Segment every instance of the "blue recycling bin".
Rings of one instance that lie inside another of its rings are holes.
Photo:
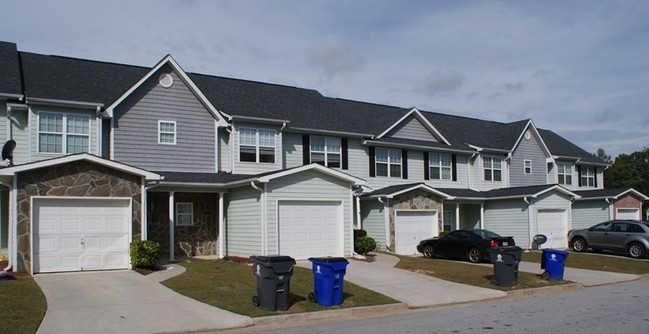
[[[541,269],[545,269],[541,276],[545,279],[555,280],[559,281],[563,279],[564,272],[565,266],[565,262],[567,258],[569,253],[567,251],[552,249],[542,249]]]
[[[343,296],[344,276],[346,272],[346,268],[349,263],[347,259],[339,257],[324,257],[322,258],[309,258],[309,261],[312,262],[312,269],[314,277],[314,292],[309,294],[308,299],[313,302],[315,302],[322,306],[340,305],[343,301]]]

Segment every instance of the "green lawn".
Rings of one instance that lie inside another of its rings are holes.
[[[40,288],[32,278],[18,278],[18,279],[6,281],[0,281],[0,327],[0,332],[4,333],[27,334],[35,333],[39,326],[46,312],[46,300]]]
[[[183,274],[162,282],[168,287],[184,295],[217,307],[236,313],[255,317],[291,313],[318,311],[328,309],[333,309],[396,303],[397,301],[378,293],[360,287],[349,282],[344,281],[343,296],[343,304],[338,306],[324,307],[307,300],[308,294],[313,291],[313,275],[311,270],[295,266],[290,282],[289,309],[285,311],[265,311],[258,307],[252,305],[252,298],[256,293],[256,278],[253,274],[251,265],[222,260],[193,260],[189,262],[178,263],[188,270]]]
[[[649,260],[645,259],[633,259],[620,255],[608,255],[593,253],[580,253],[570,252],[566,260],[566,267],[594,270],[633,274],[649,274]],[[542,254],[542,251],[532,251],[523,253],[522,261],[540,263]]]

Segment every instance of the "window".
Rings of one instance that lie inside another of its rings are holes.
[[[341,142],[340,138],[331,137],[311,136],[310,139],[310,161],[313,163],[319,163],[325,166],[339,168],[341,167]]]
[[[158,121],[159,128],[158,131],[159,135],[158,136],[158,144],[176,144],[176,125],[175,121]]]
[[[449,154],[429,153],[429,161],[430,175],[430,179],[445,180],[452,180],[452,156]]]
[[[590,167],[582,166],[581,169],[581,180],[580,178],[581,183],[580,186],[587,187],[594,187],[595,185],[595,178],[594,167]]]
[[[401,177],[401,150],[390,149],[380,148],[375,148],[375,154],[376,176]]]
[[[530,160],[524,160],[524,174],[532,174],[532,161]]]
[[[484,179],[486,181],[502,181],[502,159],[498,157],[485,156],[483,159]]]
[[[180,225],[187,226],[193,225],[193,203],[182,202],[178,202],[176,205],[176,225]]]
[[[39,137],[39,152],[46,153],[77,153],[89,151],[90,128],[90,116],[57,113],[41,112],[39,115],[38,125]]]
[[[241,162],[250,162],[273,163],[275,162],[275,130],[241,128],[239,131],[239,148],[240,152],[239,157]]]
[[[558,163],[558,183],[562,185],[571,185],[572,183],[572,165],[568,163]]]
[[[452,216],[453,218],[453,216],[451,211],[444,211],[443,214],[443,231],[451,231],[453,226]]]

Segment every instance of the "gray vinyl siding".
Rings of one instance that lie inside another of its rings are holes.
[[[232,168],[231,163],[232,161],[230,140],[231,136],[230,132],[225,129],[218,129],[218,146],[219,162],[218,171],[231,172]]]
[[[226,251],[226,256],[248,256],[261,254],[261,211],[260,192],[247,185],[246,187],[232,189],[232,192],[225,194],[226,205],[225,214],[225,225],[226,243],[225,247]]]
[[[116,108],[114,115],[114,159],[121,162],[154,171],[172,171],[215,172],[215,142],[216,120],[172,69],[165,66],[147,80]],[[176,144],[158,144],[158,121],[170,121],[176,123]],[[164,73],[170,73],[173,78],[173,85],[167,89],[159,85],[159,76]]]
[[[547,182],[546,160],[545,155],[538,140],[535,135],[531,135],[529,139],[522,138],[512,155],[511,163],[509,171],[510,175],[510,185],[513,187],[544,184]],[[532,167],[532,174],[524,174],[524,160],[530,160]]]
[[[348,169],[347,173],[365,180],[368,182],[368,186],[372,187],[371,182],[369,175],[369,152],[367,146],[362,145],[362,139],[358,138],[348,138]]]
[[[578,229],[590,227],[598,223],[610,220],[610,213],[609,204],[602,200],[589,200],[585,201],[577,201],[572,204],[572,224],[571,229]]]
[[[1,144],[3,144],[7,141],[12,139],[16,141],[16,147],[13,153],[15,165],[29,162],[31,146],[29,140],[28,113],[26,109],[13,109],[9,118],[7,118],[7,113],[5,101],[0,102],[0,136]],[[7,122],[10,122],[10,132],[7,134]]]
[[[424,180],[423,169],[424,169],[423,160],[423,152],[419,152],[415,151],[415,153],[421,153],[422,162],[414,162],[418,165],[414,166],[409,166],[409,172],[416,168],[421,171],[421,181],[433,187],[440,188],[468,188],[468,166],[467,164],[468,156],[464,155],[456,155],[456,175],[457,181],[447,180]],[[420,179],[413,179],[412,182],[420,182]],[[419,173],[414,174],[419,178]],[[410,150],[409,152],[409,159],[410,157]],[[435,153],[432,150],[431,153]]]
[[[484,212],[485,221],[484,225],[485,229],[490,230],[504,236],[513,236],[516,244],[524,248],[529,247],[530,241],[528,220],[529,222],[528,208],[527,204],[521,199],[510,199],[508,200],[495,200],[488,202],[485,206],[485,214]]]
[[[47,106],[35,105],[30,108],[30,120],[20,118],[20,122],[29,123],[28,127],[25,127],[25,131],[30,131],[29,139],[24,141],[29,143],[31,155],[28,159],[31,161],[45,160],[67,155],[69,153],[39,153],[39,139],[38,116],[40,112],[45,112],[72,115],[82,115],[89,116],[89,144],[88,153],[96,155],[101,155],[97,150],[98,139],[97,122],[101,119],[96,117],[96,109],[67,108],[54,106]],[[21,134],[19,128],[13,128],[15,131],[14,138],[18,138]],[[15,115],[19,118],[23,115],[22,111]],[[18,143],[19,139],[14,139]]]
[[[278,247],[278,214],[277,209],[280,201],[286,200],[297,201],[331,201],[342,202],[344,255],[352,255],[352,227],[353,207],[351,201],[351,185],[345,181],[339,179],[328,175],[313,171],[307,171],[271,180],[267,185],[267,222],[268,250],[269,254],[275,254],[282,251]]]
[[[385,249],[387,244],[387,237],[385,231],[385,205],[379,202],[375,199],[361,200],[361,211],[362,229],[366,231],[367,235],[375,239],[379,248]]]
[[[233,130],[232,142],[230,146],[233,151],[233,158],[234,164],[233,169],[233,173],[242,174],[256,174],[282,169],[282,153],[281,153],[283,133],[279,132],[279,127],[267,125],[266,124],[262,125],[247,123],[238,123],[233,126],[232,132]],[[275,163],[241,162],[239,154],[239,128],[261,129],[268,130],[275,130]]]
[[[422,124],[417,118],[411,115],[410,117],[389,132],[385,137],[388,137],[419,140],[426,141],[431,141],[438,142],[437,138],[434,137]]]
[[[284,132],[282,136],[283,147],[282,151],[284,166],[284,168],[290,168],[299,166],[303,165],[303,154],[302,135],[297,133],[288,133]]]

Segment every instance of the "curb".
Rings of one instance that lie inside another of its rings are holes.
[[[344,309],[328,310],[321,311],[279,315],[252,318],[254,326],[260,326],[271,325],[280,323],[300,321],[306,322],[313,321],[320,321],[334,318],[338,320],[345,318],[349,319],[354,318],[358,318],[374,316],[389,313],[405,312],[409,310],[408,306],[404,303],[399,303],[395,304],[391,304],[348,308]]]
[[[542,296],[564,292],[585,289],[585,287],[580,283],[570,283],[566,284],[558,285],[544,287],[523,289],[518,290],[508,291],[507,294],[506,299],[512,299]]]

